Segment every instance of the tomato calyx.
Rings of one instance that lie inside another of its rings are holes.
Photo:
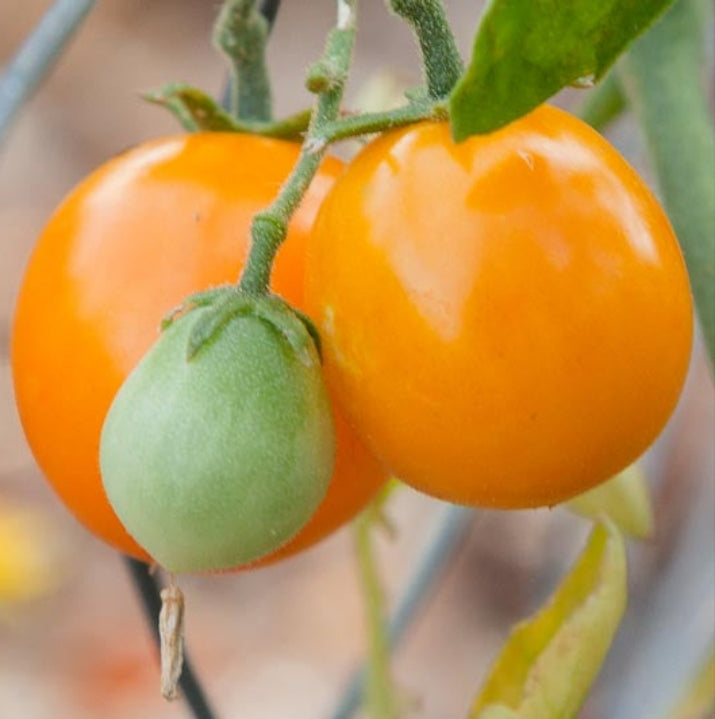
[[[190,361],[210,343],[216,340],[222,330],[232,319],[240,317],[255,317],[261,319],[281,334],[301,362],[309,367],[313,361],[313,348],[322,361],[320,336],[313,322],[307,315],[293,307],[277,295],[249,293],[234,285],[228,285],[192,294],[179,306],[170,311],[163,319],[161,325],[162,331],[166,330],[179,318],[199,308],[208,308],[193,326],[188,338],[185,358]]]

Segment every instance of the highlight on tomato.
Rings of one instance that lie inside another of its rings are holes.
[[[309,245],[306,286],[309,310],[322,333],[327,379],[354,428],[391,473],[419,490],[457,503],[504,508],[554,505],[608,479],[639,456],[658,435],[674,408],[683,385],[691,350],[693,319],[689,282],[678,244],[663,210],[634,170],[598,133],[567,113],[545,105],[499,131],[454,144],[447,123],[425,123],[388,132],[366,145],[334,185],[322,206]]]
[[[37,462],[64,503],[89,530],[124,553],[149,561],[152,557],[125,529],[108,502],[99,473],[100,432],[107,412],[120,386],[158,337],[161,318],[190,294],[237,280],[246,258],[251,217],[273,200],[298,157],[300,147],[288,142],[230,133],[200,133],[149,141],[109,161],[81,182],[57,209],[40,235],[26,271],[17,302],[12,339],[12,365],[17,404],[24,431]],[[266,563],[309,547],[356,515],[385,481],[384,472],[355,435],[332,402],[336,439],[335,471],[323,503],[307,525],[289,542],[262,561]],[[289,226],[289,234],[278,255],[273,274],[272,290],[296,307],[302,308],[305,245],[320,202],[342,168],[342,162],[328,157],[323,164]]]

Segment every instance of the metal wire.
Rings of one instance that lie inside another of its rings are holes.
[[[9,63],[0,77],[0,145],[6,136],[19,110],[48,72],[82,22],[94,5],[94,0],[57,0],[36,25],[15,56]]]
[[[270,29],[273,25],[276,19],[281,4],[281,0],[264,0],[260,7],[260,11],[268,23]]]
[[[391,647],[397,646],[416,617],[430,593],[436,586],[447,566],[449,559],[463,540],[474,516],[473,509],[452,505],[446,509],[434,535],[421,556],[388,628],[388,636]],[[331,719],[349,719],[360,707],[365,686],[367,672],[364,666],[356,670],[349,680],[334,712],[330,715]]]

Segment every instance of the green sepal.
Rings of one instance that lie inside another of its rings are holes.
[[[313,364],[312,350],[316,349],[319,359],[321,346],[319,333],[310,319],[302,312],[292,307],[284,300],[276,295],[257,295],[245,292],[234,285],[227,285],[190,295],[164,318],[161,328],[166,329],[178,318],[198,308],[206,308],[189,332],[186,351],[187,362],[193,360],[204,348],[217,339],[224,327],[234,318],[243,316],[259,318],[271,326],[284,337],[300,361],[307,365]]]
[[[157,90],[143,94],[144,99],[154,104],[167,108],[188,132],[237,132],[293,141],[299,141],[309,126],[312,114],[310,110],[304,110],[275,121],[259,121],[237,120],[220,106],[213,98],[196,88],[180,83],[171,83]]]
[[[313,349],[320,358],[318,341],[314,340],[317,332],[310,322],[306,322],[305,316],[297,311],[281,298],[275,295],[264,295],[252,300],[251,313],[271,325],[284,336],[300,361],[307,366],[313,365]]]
[[[214,131],[219,132],[238,132],[246,130],[211,97],[199,89],[180,83],[170,83],[157,90],[146,93],[142,96],[149,102],[167,108],[187,131],[194,132]]]
[[[188,338],[186,352],[187,361],[193,360],[199,353],[203,349],[218,338],[222,329],[235,317],[251,314],[251,309],[247,298],[233,290],[222,295],[218,295],[216,299],[194,324]]]
[[[232,286],[223,286],[191,294],[186,297],[183,302],[170,310],[164,316],[161,321],[160,327],[161,331],[165,331],[178,317],[195,308],[208,306],[214,303],[234,289]]]
[[[407,88],[404,93],[405,98],[411,103],[418,104],[432,102],[426,87],[422,85]]]
[[[293,312],[306,328],[314,343],[318,356],[322,362],[323,357],[322,350],[322,340],[318,330],[311,318],[307,314],[296,308],[292,308]]]

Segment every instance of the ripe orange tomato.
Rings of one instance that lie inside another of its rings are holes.
[[[161,317],[190,293],[236,280],[246,258],[251,216],[271,202],[297,159],[300,148],[291,143],[236,134],[209,133],[174,137],[148,142],[109,161],[86,179],[67,197],[44,229],[31,258],[18,299],[12,341],[12,361],[17,404],[26,436],[40,467],[70,510],[95,534],[127,554],[148,560],[148,556],[125,531],[108,503],[100,478],[98,456],[101,427],[112,399],[125,378],[156,339]],[[383,472],[334,408],[337,437],[336,469],[327,497],[309,524],[278,554],[284,557],[314,544],[356,514],[385,480]],[[343,165],[336,159],[326,159],[290,225],[288,238],[279,252],[273,275],[273,291],[302,308],[305,243],[319,204]]]
[[[387,133],[366,146],[334,185],[321,208],[309,246],[306,287],[309,311],[322,331],[327,377],[352,425],[394,475],[424,492],[460,503],[507,508],[553,505],[606,479],[635,459],[657,436],[675,406],[686,374],[692,340],[692,309],[688,278],[675,236],[661,208],[635,172],[607,142],[581,122],[556,108],[542,107],[500,131],[455,144],[445,123],[425,123]]]

